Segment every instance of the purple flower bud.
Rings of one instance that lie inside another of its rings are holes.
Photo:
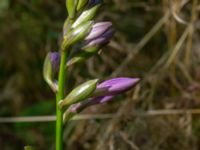
[[[96,90],[94,93],[93,97],[88,99],[88,100],[83,101],[77,104],[72,105],[69,109],[69,112],[74,113],[78,113],[82,111],[84,109],[88,107],[93,105],[105,103],[113,99],[113,97],[126,91],[130,89],[136,85],[139,81],[139,78],[126,78],[122,77],[120,78],[116,78],[108,80],[103,82],[98,85],[97,86]]]
[[[90,40],[95,39],[99,37],[107,31],[112,27],[112,23],[110,22],[99,22],[101,23],[97,23],[93,25],[92,29],[89,34],[86,38],[86,40]]]
[[[71,105],[64,113],[63,116],[63,121],[65,122],[69,120],[74,116],[79,113],[86,108],[93,105],[105,103],[111,100],[114,96],[104,96],[102,97],[97,97],[91,98],[85,101],[83,101],[79,103]]]
[[[54,72],[58,72],[60,64],[60,54],[57,52],[51,52],[50,54],[50,58],[52,66],[52,68]]]
[[[94,97],[80,103],[72,105],[69,109],[69,112],[75,113],[79,113],[80,112],[86,108],[90,106],[100,104],[105,103],[113,99],[114,96],[102,96],[100,97]]]
[[[114,78],[103,82],[98,85],[96,91],[95,89],[94,95],[102,96],[111,95],[116,95],[127,91],[133,87],[138,83],[140,79],[138,78],[129,78],[122,77],[118,78]]]
[[[101,22],[99,23],[95,23],[97,24],[93,25],[92,29],[89,34],[85,39],[85,43],[86,43],[84,47],[82,48],[86,50],[91,47],[95,47],[100,48],[109,42],[109,41],[113,35],[114,33],[114,29],[112,27],[112,23],[110,22]]]

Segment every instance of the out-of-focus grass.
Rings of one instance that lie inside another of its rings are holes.
[[[78,84],[87,79],[92,78],[101,78],[113,76],[123,76],[140,77],[143,79],[135,91],[116,98],[114,102],[107,104],[87,109],[84,113],[116,113],[118,119],[105,120],[73,121],[67,125],[65,133],[65,139],[66,147],[71,150],[82,149],[120,149],[125,150],[129,149],[142,150],[186,150],[190,149],[194,150],[199,149],[199,116],[190,114],[142,117],[142,116],[135,117],[132,111],[142,112],[149,110],[164,109],[162,110],[178,109],[199,108],[200,84],[199,86],[200,74],[199,61],[200,56],[199,49],[199,4],[198,0],[194,0],[184,3],[184,1],[154,0],[136,0],[132,1],[126,0],[111,0],[106,2],[97,20],[110,20],[114,23],[117,33],[111,42],[108,47],[104,48],[101,55],[91,59],[84,64],[75,66],[71,69],[69,87],[72,88],[74,84]],[[47,51],[54,50],[58,50],[61,36],[62,24],[66,16],[65,1],[61,0],[54,1],[52,0],[0,0],[0,69],[0,116],[39,115],[50,115],[55,113],[54,106],[53,95],[48,87],[42,79],[42,68],[43,60]],[[0,148],[3,150],[23,149],[24,145],[32,145],[42,150],[54,148],[54,123],[43,123],[21,124],[0,124]]]

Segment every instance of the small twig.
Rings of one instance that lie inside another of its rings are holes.
[[[52,122],[56,121],[56,116],[52,115],[54,116],[37,116],[21,117],[0,117],[0,123],[12,123],[25,122],[29,123],[27,122]],[[100,114],[94,115],[87,114],[83,115],[78,115],[71,120],[80,120],[97,119],[106,119],[113,118],[114,116],[114,114]]]
[[[137,111],[133,111],[132,115],[134,116],[141,117],[161,116],[172,115],[180,115],[188,113],[195,115],[199,115],[200,113],[200,109],[175,109],[171,110],[152,110],[144,112]],[[56,121],[56,116],[52,115],[53,116],[38,116],[20,117],[0,117],[0,123],[11,123],[28,122],[52,122]],[[82,120],[99,119],[109,119],[118,117],[115,115],[117,114],[98,114],[92,115],[88,114],[84,114],[82,115],[78,115],[71,120]]]

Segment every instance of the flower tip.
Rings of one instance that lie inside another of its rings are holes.
[[[99,81],[99,79],[94,79],[93,81],[96,83],[100,82]]]
[[[141,79],[139,78],[132,78],[133,85],[134,84],[138,84],[139,83]]]

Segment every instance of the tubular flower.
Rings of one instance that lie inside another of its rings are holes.
[[[64,121],[69,119],[71,118],[78,113],[79,113],[86,108],[93,105],[102,104],[110,101],[117,95],[127,91],[134,87],[138,83],[139,83],[140,78],[129,78],[121,77],[119,78],[114,78],[103,82],[98,85],[97,85],[96,89],[91,97],[91,98],[76,104],[70,106],[70,108],[65,112],[63,117]]]
[[[49,52],[46,57],[44,62],[43,71],[43,75],[45,80],[54,92],[57,92],[57,84],[54,79],[55,76],[59,69],[60,61],[60,54],[57,52]]]
[[[110,22],[100,22],[98,23],[97,23],[93,25],[91,30],[87,37],[85,38],[85,42],[86,44],[84,48],[83,49],[85,48],[86,49],[89,47],[96,46],[100,47],[104,44],[108,42],[110,40],[114,33],[114,31],[112,27],[112,23]]]
[[[94,93],[95,96],[99,96],[114,95],[120,94],[127,91],[132,88],[138,83],[140,79],[138,78],[134,78],[118,77],[120,78],[115,78],[108,80],[107,80],[103,82],[98,85],[97,86],[97,87]]]
[[[91,29],[89,33],[86,37],[84,41],[76,47],[78,53],[67,62],[68,67],[69,66],[75,63],[84,61],[85,60],[97,53],[100,49],[108,43],[112,37],[114,33],[114,31],[112,27],[112,23],[110,22],[100,22],[95,24],[94,24]]]

